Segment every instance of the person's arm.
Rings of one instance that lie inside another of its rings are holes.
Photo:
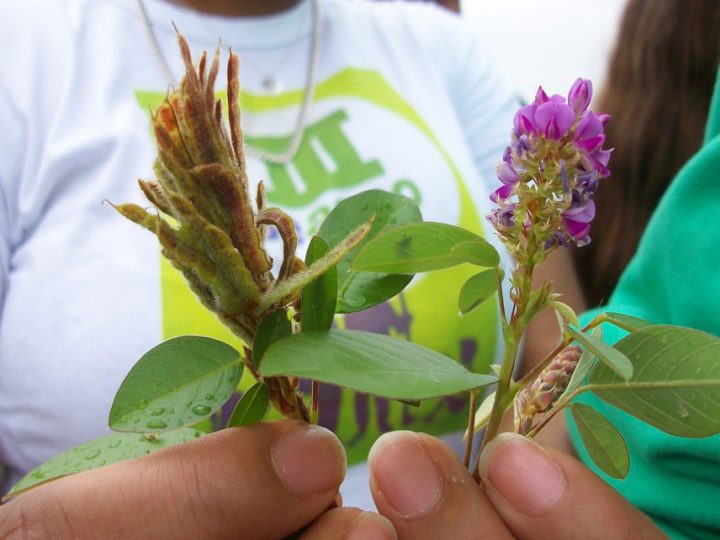
[[[653,522],[574,458],[551,448],[542,448],[530,440],[514,434],[501,434],[485,448],[481,458],[482,487],[473,480],[453,452],[438,440],[426,435],[407,432],[396,432],[382,436],[372,449],[370,457],[371,489],[379,511],[393,522],[400,539],[420,540],[442,538],[463,538],[559,540],[591,539],[614,540],[667,538]]]
[[[337,538],[397,538],[386,518],[354,509],[339,509],[323,514],[334,501],[345,472],[345,455],[339,440],[326,429],[297,422],[285,421],[225,430],[145,457],[70,476],[38,487],[0,507],[0,539],[97,539],[101,538],[208,539],[223,538],[280,539],[305,527],[323,513],[322,519],[305,530],[300,538],[307,540]]]

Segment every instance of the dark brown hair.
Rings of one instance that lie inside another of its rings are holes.
[[[678,170],[700,147],[720,57],[720,0],[631,0],[626,7],[603,91],[594,109],[614,116],[606,128],[608,142],[605,147],[616,147],[610,162],[612,177],[602,182],[596,196],[597,213],[591,234],[593,243],[574,252],[582,288],[589,305],[596,306],[606,302],[623,270],[634,253],[646,224],[664,191]]]

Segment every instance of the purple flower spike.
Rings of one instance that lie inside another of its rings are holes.
[[[592,85],[589,80],[578,78],[566,97],[556,94],[548,96],[542,87],[538,88],[534,102],[519,109],[515,116],[510,146],[506,148],[497,169],[497,177],[502,184],[489,196],[499,207],[487,217],[519,265],[543,260],[551,250],[573,243],[579,247],[590,243],[590,227],[595,215],[595,205],[592,198],[601,180],[609,176],[608,164],[612,150],[603,149],[606,139],[604,131],[609,115],[591,112],[588,108],[592,98]]]
[[[578,78],[572,86],[568,95],[568,102],[569,104],[577,114],[583,113],[589,106],[592,96],[592,84],[590,80]]]
[[[497,175],[498,179],[506,185],[515,185],[519,180],[519,175],[507,162],[503,161],[497,167]]]
[[[574,123],[576,116],[572,108],[565,104],[554,101],[549,101],[539,106],[535,112],[535,123],[536,131],[548,138],[557,140],[565,136]]]

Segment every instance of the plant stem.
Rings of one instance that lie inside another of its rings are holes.
[[[474,429],[477,404],[478,390],[471,390],[470,394],[469,413],[468,426],[466,435],[467,439],[464,460],[465,467],[468,468],[470,463],[474,438]]]

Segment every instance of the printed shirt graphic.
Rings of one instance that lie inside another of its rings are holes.
[[[402,194],[418,202],[425,220],[457,224],[484,236],[483,215],[477,210],[469,187],[440,140],[414,108],[396,92],[378,72],[347,67],[317,85],[311,117],[305,129],[302,143],[294,159],[286,165],[268,164],[249,158],[250,182],[264,181],[269,205],[281,207],[296,220],[300,253],[331,209],[342,199],[367,189],[383,189]],[[497,304],[489,301],[464,318],[458,315],[457,298],[460,285],[478,269],[465,265],[452,269],[417,276],[401,295],[369,310],[336,318],[336,327],[375,332],[408,339],[455,358],[473,371],[487,373],[497,351]],[[322,384],[320,394],[320,423],[337,433],[345,444],[350,464],[365,458],[372,442],[382,433],[394,429],[411,429],[440,434],[465,428],[467,396],[453,396],[423,403],[419,408]],[[163,339],[190,333],[214,337],[241,348],[241,344],[193,295],[178,272],[161,258]],[[302,98],[301,90],[271,98],[243,93],[242,107],[248,145],[279,153],[287,147],[290,137],[286,132],[252,136],[253,119],[262,118],[262,126],[291,125]],[[138,103],[144,110],[156,108],[165,94],[137,91]],[[239,395],[212,419],[212,428],[222,428]],[[280,260],[281,241],[271,235],[267,244],[276,261]],[[247,388],[252,382],[248,377],[241,382],[240,390]],[[369,125],[377,133],[367,133]]]

